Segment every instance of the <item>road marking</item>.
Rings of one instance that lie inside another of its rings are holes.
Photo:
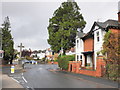
[[[12,79],[18,83],[21,83],[15,79],[11,77]]]
[[[27,83],[27,81],[22,75],[23,80]]]
[[[40,70],[44,68],[39,68],[39,70]]]
[[[31,88],[27,86],[25,86],[28,88]]]
[[[22,75],[23,77],[23,72]]]

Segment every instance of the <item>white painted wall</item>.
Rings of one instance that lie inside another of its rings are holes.
[[[84,57],[82,53],[80,52],[83,52],[84,49],[83,40],[79,38],[76,36],[76,49],[75,47],[76,55],[75,60],[77,61],[78,61],[82,60],[82,66],[84,66]],[[81,60],[81,56],[82,54],[82,58]],[[77,60],[77,56],[78,56],[78,60]],[[78,44],[77,42],[78,39]]]
[[[94,55],[95,67],[96,70],[96,62],[97,52],[102,50],[102,48],[104,36],[106,32],[100,29],[99,29],[95,31],[94,32]],[[97,40],[97,34],[95,33],[99,32],[99,43]],[[95,30],[97,27],[96,25]]]

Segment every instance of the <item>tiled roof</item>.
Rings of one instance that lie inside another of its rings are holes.
[[[82,37],[86,34],[82,32],[78,32],[77,35],[80,39]]]
[[[101,27],[105,29],[106,28],[110,26],[120,27],[120,22],[119,24],[117,20],[112,20],[110,19],[104,22],[96,22],[96,24],[97,24]]]

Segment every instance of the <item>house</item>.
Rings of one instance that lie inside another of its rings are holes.
[[[103,46],[103,42],[104,36],[109,30],[115,33],[120,33],[120,9],[119,7],[118,16],[118,20],[114,20],[110,19],[104,22],[94,22],[93,26],[92,27],[88,33],[86,34],[79,32],[78,33],[76,37],[76,61],[82,61],[82,67],[87,67],[87,66],[91,67],[91,68],[96,70],[97,65],[95,64],[97,64],[97,60],[98,52],[102,50],[103,49],[102,44]]]
[[[47,60],[53,60],[53,56],[54,54],[53,50],[51,48],[47,48],[49,49],[46,49],[45,55]]]
[[[70,48],[72,49],[66,50],[66,53],[64,54],[69,55],[75,55],[75,48]]]

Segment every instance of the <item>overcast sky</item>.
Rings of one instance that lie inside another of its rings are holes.
[[[55,0],[49,0],[49,2],[46,0],[44,2],[41,0],[41,2],[34,2],[30,0],[27,1],[29,2],[14,2],[14,0],[8,0],[12,2],[9,2],[6,0],[1,4],[0,2],[0,13],[3,16],[0,15],[0,23],[1,24],[6,16],[9,16],[11,24],[11,32],[14,39],[15,44],[14,46],[17,50],[18,48],[17,46],[22,42],[26,49],[31,48],[32,50],[36,50],[45,49],[49,47],[50,47],[47,42],[48,36],[48,32],[47,27],[49,23],[49,17],[50,19],[53,15],[53,12],[60,6],[63,1],[68,1],[66,0],[57,0],[60,2],[55,2]],[[78,4],[81,9],[80,13],[81,12],[82,13],[85,20],[87,22],[84,32],[88,32],[91,28],[95,20],[96,21],[105,21],[109,19],[112,19],[117,20],[118,18],[117,14],[118,12],[118,1],[120,0],[114,0],[114,2],[106,0],[106,2],[102,0],[101,1],[103,2],[94,2],[94,0],[90,2],[89,2],[85,0],[85,2],[80,2],[79,0],[75,0]],[[38,0],[34,0],[36,1]]]

